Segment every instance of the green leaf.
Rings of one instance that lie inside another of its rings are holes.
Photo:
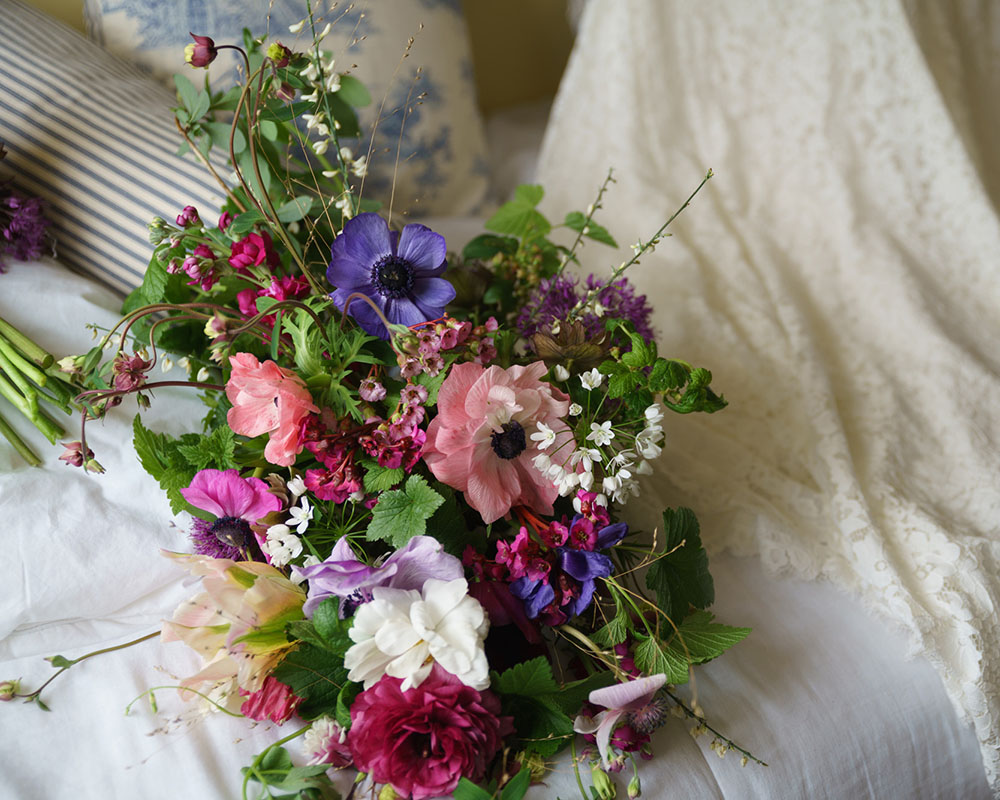
[[[462,256],[465,261],[479,259],[486,260],[501,252],[510,256],[517,251],[518,242],[516,238],[496,236],[489,234],[483,234],[474,238],[463,248]]]
[[[427,524],[428,529],[436,540],[441,544],[444,550],[454,556],[461,558],[466,546],[473,537],[465,521],[454,492],[441,484],[436,484],[436,490],[445,496],[445,501],[435,512]]]
[[[495,232],[509,234],[526,240],[545,237],[551,229],[551,225],[544,216],[533,207],[528,205],[512,202],[504,205],[485,223],[484,227]]]
[[[372,101],[371,96],[367,89],[362,82],[350,75],[341,75],[341,82],[339,91],[337,93],[342,100],[351,106],[356,107],[364,107],[370,105]]]
[[[514,202],[526,205],[533,207],[538,205],[544,197],[544,190],[543,186],[536,184],[522,184],[515,189]]]
[[[220,426],[207,435],[200,435],[196,443],[177,445],[178,452],[197,470],[212,468],[220,470],[226,470],[239,467],[234,459],[235,451],[235,433],[227,426]]]
[[[74,665],[78,661],[68,659],[61,655],[57,655],[47,659],[54,668],[68,668]]]
[[[616,595],[616,613],[613,619],[593,633],[591,637],[597,644],[603,647],[611,647],[625,642],[632,628],[627,609],[623,603],[619,601]]]
[[[169,275],[166,270],[166,266],[155,256],[149,263],[140,288],[140,292],[146,304],[158,303],[163,297],[167,286]]]
[[[275,141],[278,137],[279,131],[279,127],[273,120],[261,119],[258,124],[258,129],[261,135],[266,139],[270,141]]]
[[[559,692],[548,697],[570,717],[575,717],[592,691],[611,685],[615,680],[614,674],[609,670],[600,670],[586,678],[566,684],[560,688]]]
[[[676,510],[666,509],[663,514],[664,555],[657,558],[649,567],[646,577],[646,586],[656,592],[658,606],[675,624],[686,617],[690,606],[700,609],[705,608],[714,601],[714,584],[708,568],[708,558],[701,542],[697,519],[691,510],[683,507]]]
[[[233,134],[231,124],[220,122],[209,121],[202,124],[203,127],[207,129],[214,145],[224,151],[228,157],[229,151],[230,138],[232,135],[233,143],[233,150],[238,154],[242,152],[246,149],[246,139],[242,131],[238,127]]]
[[[612,398],[618,398],[622,397],[639,386],[643,381],[644,377],[641,372],[626,372],[610,375],[608,382],[608,396]]]
[[[207,92],[202,89],[197,95],[193,103],[188,109],[190,114],[191,121],[197,121],[206,114],[210,107],[210,98]]]
[[[395,548],[403,547],[413,536],[422,535],[426,532],[426,522],[443,502],[444,498],[430,487],[425,478],[418,475],[411,475],[402,490],[394,490],[383,493],[373,511],[373,517],[367,532],[368,541],[381,540],[389,541]]]
[[[178,98],[185,109],[189,112],[195,107],[198,98],[199,92],[187,76],[177,73],[174,78]]]
[[[388,468],[380,466],[374,461],[366,461],[361,463],[366,469],[364,477],[364,487],[366,492],[373,493],[383,492],[391,489],[402,481],[405,476],[405,471],[401,468]]]
[[[256,210],[251,210],[240,214],[233,219],[227,229],[227,233],[232,236],[238,238],[250,231],[255,223],[263,221],[262,215]]]
[[[350,708],[358,694],[362,691],[363,687],[362,683],[346,683],[338,694],[336,709],[336,718],[339,725],[346,730],[350,729],[351,725]]]
[[[522,800],[530,786],[531,778],[530,768],[524,767],[519,771],[517,775],[506,784],[503,789],[500,796],[501,800]]]
[[[296,695],[305,698],[297,711],[303,719],[310,720],[325,714],[332,715],[336,714],[337,700],[342,687],[348,682],[347,676],[348,672],[343,665],[343,656],[306,643],[287,656],[273,672],[274,677],[289,686]]]
[[[636,637],[633,649],[633,655],[636,666],[644,673],[649,675],[664,674],[668,683],[677,684],[682,684],[687,682],[689,678],[689,670],[687,661],[683,658],[678,658],[676,654],[654,637],[640,636]]]
[[[638,333],[629,333],[632,349],[622,355],[622,362],[632,369],[641,369],[652,365],[656,357],[656,347],[655,342],[648,342]]]
[[[499,674],[494,672],[491,676],[491,688],[497,693],[503,695],[512,694],[531,697],[557,693],[560,688],[554,679],[550,663],[546,657],[540,656],[528,661],[518,664]]]
[[[665,391],[682,387],[687,381],[691,370],[690,366],[683,362],[661,358],[657,358],[649,377],[648,387],[653,393],[661,393]]]
[[[581,233],[586,237],[613,247],[619,246],[615,240],[605,228],[597,224],[592,220],[587,224],[585,215],[580,212],[570,212],[564,220],[564,224],[576,232]]]
[[[453,792],[453,796],[454,800],[492,800],[493,794],[478,786],[467,778],[462,777]]]
[[[277,216],[279,220],[284,223],[290,223],[300,220],[311,212],[314,202],[314,198],[310,196],[304,195],[289,200],[277,209]]]
[[[712,660],[745,638],[751,632],[750,628],[729,626],[713,622],[713,615],[705,611],[697,611],[687,617],[678,627],[666,644],[658,641],[653,637],[636,637],[641,640],[634,650],[636,665],[647,674],[663,673],[667,675],[667,683],[684,684],[689,678],[689,664],[700,664]]]

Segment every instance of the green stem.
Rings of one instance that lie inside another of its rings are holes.
[[[48,379],[46,375],[37,366],[26,360],[8,340],[0,335],[0,353],[6,357],[16,370],[20,372],[39,386],[45,386]]]
[[[16,432],[1,415],[0,418],[0,435],[7,439],[15,449],[31,466],[35,467],[40,466],[41,461],[38,457],[19,436]]]
[[[733,740],[727,737],[708,724],[704,719],[696,714],[677,696],[668,690],[664,689],[663,693],[667,696],[679,707],[683,710],[686,716],[696,721],[715,736],[724,742],[731,748],[736,750],[748,759],[753,761],[762,766],[769,766],[767,763],[761,760],[745,749],[736,744]]]
[[[0,317],[0,334],[12,343],[22,352],[44,369],[48,367],[54,362],[53,356],[44,349]]]
[[[13,363],[9,360],[3,347],[0,347],[0,370],[15,386],[24,397],[28,407],[30,417],[34,419],[38,414],[38,406],[37,393],[35,389]]]
[[[302,735],[310,729],[311,725],[306,725],[293,733],[277,741],[270,745],[257,755],[252,763],[246,770],[242,786],[242,794],[243,800],[247,800],[247,788],[251,777],[255,777],[270,797],[266,782],[263,777],[256,771],[260,764],[270,751]]]
[[[583,800],[588,800],[579,770],[579,764],[576,746],[576,739],[575,735],[571,741],[571,753],[576,781]]]

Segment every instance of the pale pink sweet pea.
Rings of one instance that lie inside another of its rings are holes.
[[[438,414],[428,427],[423,456],[433,474],[444,483],[463,492],[468,503],[479,512],[487,524],[505,515],[515,505],[525,506],[540,513],[550,514],[558,491],[554,483],[533,466],[533,458],[539,454],[538,443],[529,437],[542,422],[555,432],[556,438],[547,451],[554,459],[564,452],[567,459],[571,449],[563,446],[572,440],[572,433],[561,417],[568,413],[569,397],[540,379],[548,370],[540,361],[526,367],[516,366],[506,369],[496,366],[486,368],[473,362],[455,365],[442,385],[438,397]]]
[[[604,769],[609,769],[608,749],[610,740],[616,725],[623,716],[631,712],[640,711],[650,704],[656,694],[666,682],[666,675],[662,674],[639,678],[592,691],[588,698],[590,703],[605,707],[605,711],[600,712],[593,718],[581,715],[576,718],[574,725],[575,732],[586,734],[594,734]]]
[[[239,353],[230,356],[232,372],[226,387],[226,394],[233,407],[227,414],[227,421],[231,429],[238,434],[253,437],[271,433],[263,455],[270,463],[282,466],[292,466],[303,446],[300,433],[302,420],[311,412],[318,412],[306,387],[298,376],[269,360],[262,363],[252,354]]]

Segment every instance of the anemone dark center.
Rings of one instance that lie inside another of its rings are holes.
[[[491,444],[494,451],[500,458],[507,460],[515,458],[526,449],[526,436],[523,427],[515,420],[502,425],[502,431],[491,433]]]
[[[413,271],[409,262],[395,255],[387,255],[378,260],[372,267],[372,282],[380,293],[387,298],[396,298],[401,297],[408,293],[412,287],[414,280]]]
[[[432,754],[432,737],[428,734],[415,733],[410,736],[410,745],[414,754],[423,759],[428,759]]]
[[[242,549],[248,545],[252,533],[249,523],[240,517],[227,516],[218,518],[211,526],[209,530],[219,541],[226,545]]]

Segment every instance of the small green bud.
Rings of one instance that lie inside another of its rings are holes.
[[[640,781],[637,774],[632,777],[628,785],[627,792],[628,800],[634,800],[641,795],[641,790]]]
[[[378,800],[396,800],[399,796],[390,784],[385,784],[380,791],[378,795]]]
[[[19,680],[7,680],[0,682],[0,701],[5,702],[13,700],[16,696],[19,688]]]
[[[591,777],[593,786],[600,800],[613,800],[616,796],[616,786],[608,774],[599,765],[595,764],[591,770]]]
[[[150,243],[154,245],[160,244],[168,234],[169,227],[166,222],[162,217],[154,217],[148,225],[149,239]]]

